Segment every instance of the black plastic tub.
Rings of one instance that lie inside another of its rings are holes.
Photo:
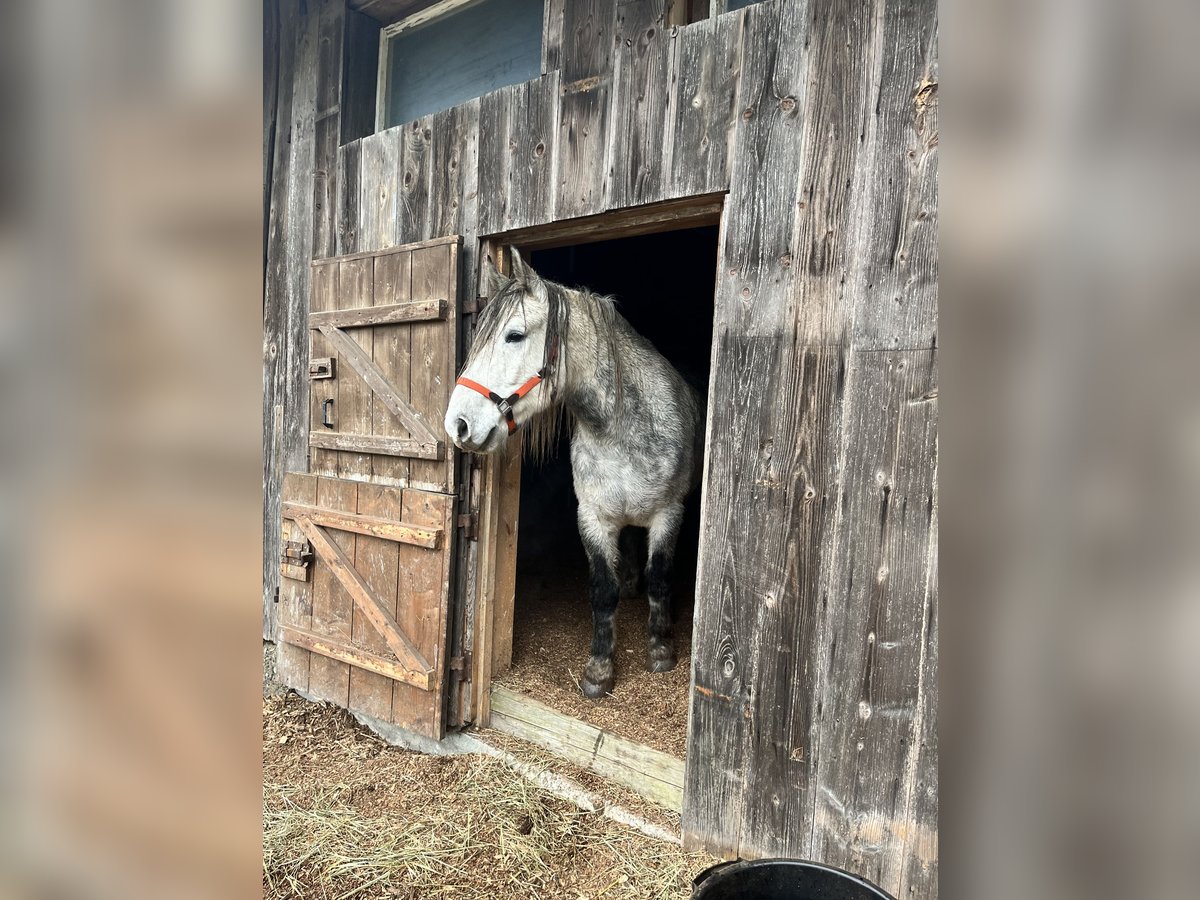
[[[718,864],[703,871],[693,881],[693,900],[894,900],[887,893],[858,876],[824,865],[792,859],[763,859]]]

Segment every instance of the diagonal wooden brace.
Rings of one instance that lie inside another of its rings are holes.
[[[297,515],[295,522],[307,538],[320,559],[328,565],[331,572],[382,636],[403,667],[411,672],[414,679],[424,679],[424,689],[429,690],[433,688],[433,668],[402,630],[391,613],[387,611],[372,590],[361,577],[343,551],[329,536],[324,529],[306,517]]]

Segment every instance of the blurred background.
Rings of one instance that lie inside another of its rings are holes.
[[[261,6],[234,0],[9,0],[0,18],[0,538],[6,589],[0,602],[0,896],[251,897],[260,892],[262,337],[263,205]],[[1200,880],[1200,654],[1200,227],[1200,7],[1197,3],[1031,0],[966,4],[942,4],[941,60],[943,315],[941,490],[943,602],[941,857],[947,897],[1195,897]]]

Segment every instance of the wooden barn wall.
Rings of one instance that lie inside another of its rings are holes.
[[[477,237],[661,200],[728,191],[719,257],[705,483],[706,532],[702,537],[684,826],[686,841],[724,856],[777,854],[809,857],[860,872],[898,896],[937,896],[936,592],[936,3],[932,0],[774,0],[680,28],[669,25],[663,0],[548,0],[541,78],[343,145],[323,189],[331,199],[332,252],[375,250],[452,233],[464,235],[464,274],[477,269]],[[295,204],[268,255],[268,309],[272,276],[289,290],[286,317],[267,329],[267,388],[268,484],[281,459],[304,465],[305,322],[308,264],[323,225],[312,227],[312,177],[293,151],[273,179]],[[291,85],[280,78],[280,120],[302,125],[314,112],[317,26],[310,11],[296,35]],[[264,528],[278,530],[268,491]]]

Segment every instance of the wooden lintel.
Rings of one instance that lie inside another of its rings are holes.
[[[409,670],[397,662],[367,651],[341,643],[305,630],[281,624],[279,631],[282,641],[383,676],[415,686],[423,690],[431,690],[433,686],[433,672],[418,672]]]
[[[325,326],[348,328],[444,319],[447,309],[445,298],[376,306],[322,311],[309,313],[309,328],[315,330]]]
[[[373,516],[357,515],[284,501],[283,516],[290,519],[306,518],[321,526],[400,542],[430,549],[439,549],[443,529],[415,525],[411,525]]]
[[[313,430],[310,434],[309,443],[311,447],[332,450],[340,450],[364,454],[371,453],[434,460],[444,459],[445,447],[441,441],[432,443],[397,437],[343,434],[332,432],[322,432]]]
[[[432,673],[433,669],[410,639],[406,636],[392,614],[387,610],[371,588],[358,573],[350,559],[322,528],[306,517],[300,516],[294,520],[313,546],[314,550],[355,603],[381,635],[403,666],[415,672]]]

